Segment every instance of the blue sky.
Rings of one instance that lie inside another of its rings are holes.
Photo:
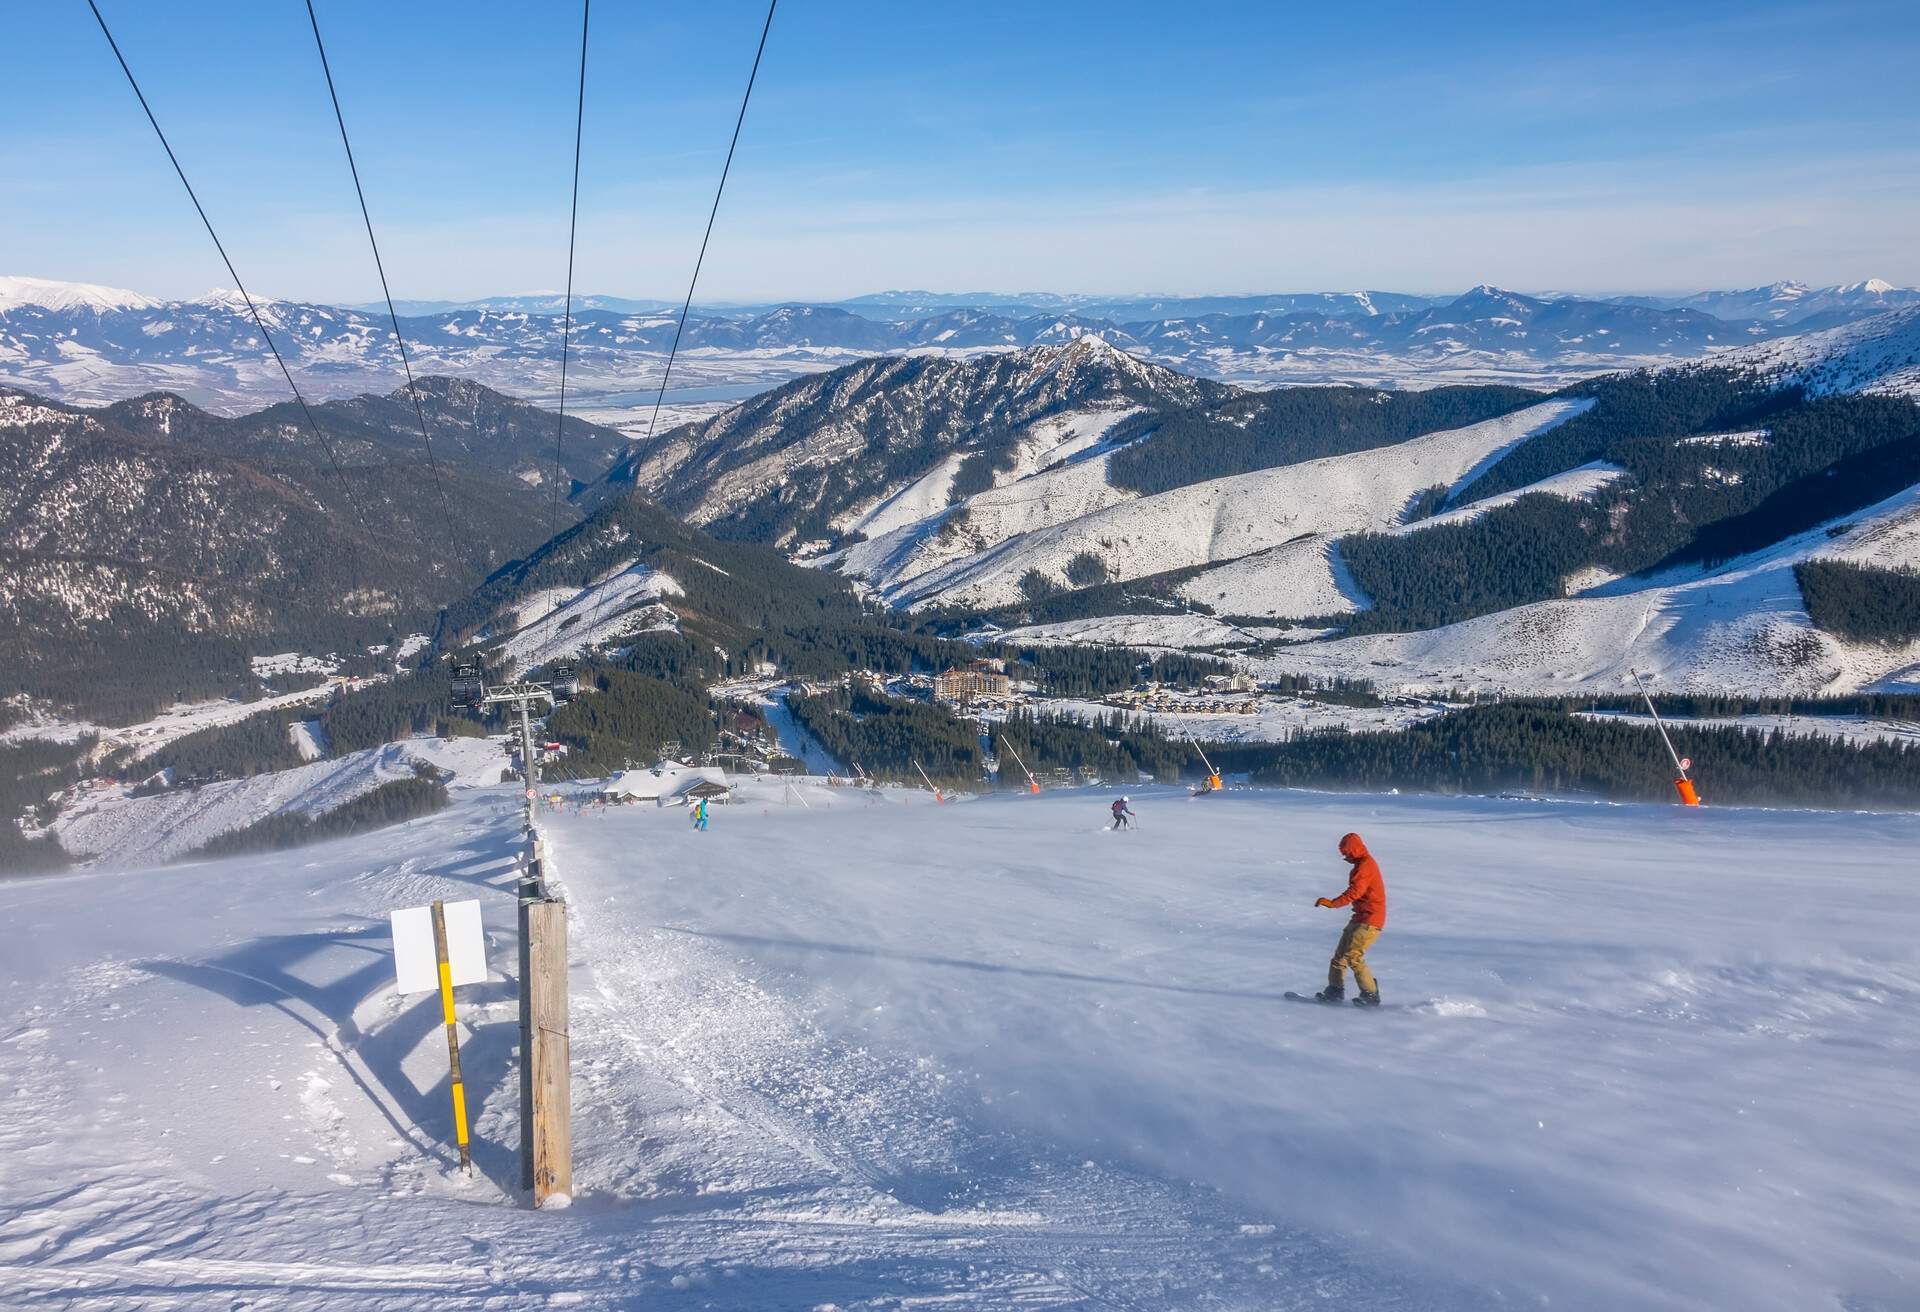
[[[881,3],[785,0],[777,17],[701,288],[702,299],[825,299],[885,288],[1207,292],[1368,287],[1438,292],[1485,281],[1530,290],[1687,290],[1785,279],[1920,282],[1920,5],[1905,3],[1617,5],[1441,4]],[[430,300],[555,287],[563,281],[579,8],[565,3],[317,0],[396,297]],[[301,300],[365,301],[378,293],[303,8],[297,0],[99,0],[249,286]],[[227,280],[83,3],[65,0],[10,11],[8,75],[0,90],[0,272],[100,282],[166,295],[194,295]],[[598,4],[593,13],[576,289],[675,298],[683,291],[765,8],[758,3]]]

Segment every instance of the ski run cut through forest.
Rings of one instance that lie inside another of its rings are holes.
[[[300,852],[8,882],[0,1063],[0,1302],[10,1309],[1033,1308],[1700,1309],[1896,1311],[1920,1299],[1910,1200],[1920,1188],[1920,1134],[1910,1108],[1920,1064],[1920,909],[1911,884],[1920,817],[1540,802],[1146,788],[1131,795],[1137,829],[1107,831],[1107,793],[1073,789],[936,804],[927,793],[757,779],[697,833],[680,809],[565,807],[543,820],[552,882],[570,903],[574,1134],[573,1205],[531,1212],[516,1204],[514,877],[521,836],[518,788],[466,778],[438,815]],[[434,995],[396,995],[386,912],[439,898],[480,900],[491,972],[459,997],[476,1172],[462,1177],[452,1157],[445,1042]],[[1370,958],[1388,1008],[1287,1006],[1283,993],[1317,988],[1346,915],[1313,906],[1346,885],[1336,842],[1359,830],[1384,868],[1393,912]]]

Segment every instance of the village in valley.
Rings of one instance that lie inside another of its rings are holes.
[[[1285,681],[1263,682],[1244,670],[1205,675],[1184,684],[1143,677],[1130,687],[1088,698],[1050,694],[1037,679],[1020,677],[1005,658],[982,657],[934,672],[892,673],[862,669],[828,680],[787,679],[768,667],[752,675],[713,685],[714,700],[730,707],[712,749],[692,754],[669,742],[657,761],[633,762],[603,780],[583,782],[584,791],[557,789],[545,795],[549,805],[689,805],[701,799],[724,804],[742,778],[802,774],[821,777],[831,786],[876,788],[888,784],[935,789],[916,769],[871,768],[867,761],[831,759],[786,709],[787,699],[856,688],[896,702],[919,703],[976,727],[983,768],[973,784],[978,791],[1002,787],[1128,785],[1152,778],[1103,778],[1089,769],[1002,761],[992,749],[992,726],[1018,716],[1080,723],[1092,728],[1118,723],[1196,744],[1195,762],[1204,780],[1214,773],[1203,752],[1211,744],[1285,743],[1305,734],[1400,727],[1445,711],[1450,702],[1407,696],[1383,698],[1361,690],[1300,689]],[[568,779],[567,748],[558,742],[543,742],[539,773],[547,779]]]

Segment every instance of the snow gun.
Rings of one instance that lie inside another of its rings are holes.
[[[1701,803],[1696,787],[1687,774],[1691,764],[1690,758],[1682,758],[1674,747],[1666,728],[1644,683],[1636,670],[1630,667],[1630,673],[1639,689],[1677,771],[1675,786],[1683,806],[1698,807]]]
[[[944,803],[944,797],[940,789],[935,786],[917,760],[915,760],[914,765],[916,770],[921,776],[926,785],[935,797],[937,803]]]
[[[1041,790],[1037,780],[1011,745],[1003,737],[1002,744],[1027,776],[1029,783],[1029,793],[1037,795]]]
[[[1189,738],[1190,742],[1200,757],[1207,772],[1205,792],[1220,791],[1223,787],[1223,783],[1219,774],[1205,754],[1197,739]]]

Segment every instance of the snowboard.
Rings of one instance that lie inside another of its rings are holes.
[[[1338,1004],[1325,1003],[1310,995],[1288,991],[1283,995],[1286,1000],[1332,1009],[1338,1009]],[[1395,1009],[1401,1004],[1383,1003],[1376,1007],[1364,1007],[1357,998],[1348,1000],[1348,1005],[1364,1010],[1390,1010]]]

